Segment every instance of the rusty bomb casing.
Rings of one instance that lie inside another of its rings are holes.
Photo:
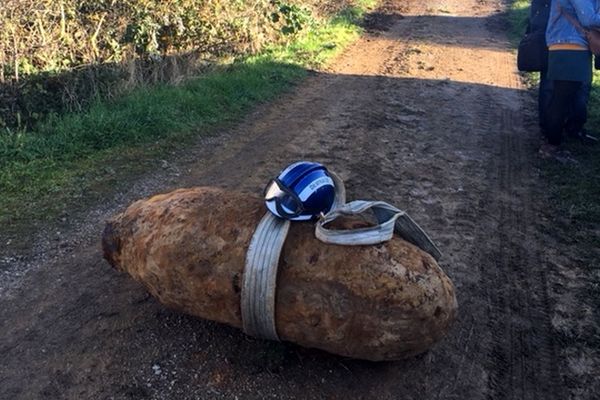
[[[314,236],[314,224],[307,222],[293,222],[281,255],[277,281],[275,316],[277,331],[281,339],[307,347],[320,349],[343,356],[376,361],[402,359],[425,351],[447,334],[457,314],[457,303],[452,282],[430,255],[398,237],[380,245],[366,246],[341,246],[322,243]],[[242,328],[240,300],[246,254],[252,235],[265,210],[262,200],[257,196],[214,188],[201,187],[179,190],[135,202],[127,210],[108,221],[103,236],[104,256],[114,268],[126,272],[144,285],[151,294],[168,307],[199,317]]]

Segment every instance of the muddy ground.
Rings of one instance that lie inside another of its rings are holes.
[[[535,119],[535,102],[515,71],[515,58],[505,37],[504,2],[485,0],[394,0],[366,18],[367,34],[325,70],[315,72],[292,93],[259,108],[241,124],[157,163],[157,168],[83,213],[66,213],[56,224],[39,231],[24,251],[10,248],[11,238],[2,238],[0,288],[0,399],[215,399],[593,399],[600,394],[598,341],[573,338],[598,330],[598,305],[583,298],[593,271],[577,251],[556,236],[553,219],[547,212],[545,189],[536,169],[539,140]],[[441,264],[455,283],[461,314],[449,336],[424,355],[401,362],[372,363],[342,358],[291,344],[257,341],[234,329],[167,310],[127,276],[111,269],[101,256],[99,241],[105,220],[135,199],[181,186],[212,185],[260,192],[264,183],[284,165],[298,159],[319,160],[344,177],[350,199],[382,199],[405,209],[428,231],[445,254]]]

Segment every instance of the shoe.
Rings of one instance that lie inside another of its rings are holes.
[[[555,160],[563,164],[577,164],[579,163],[572,155],[568,150],[566,150],[559,146],[554,145],[544,142],[540,147],[538,153],[542,159],[551,160]]]
[[[563,164],[579,164],[579,163],[568,150],[559,150],[554,154],[553,158]]]
[[[582,137],[583,142],[586,144],[595,144],[599,142],[599,140],[597,137],[584,133]]]
[[[589,134],[586,129],[582,129],[582,130],[575,132],[571,132],[567,133],[568,136],[579,140],[583,143],[586,144],[594,144],[599,142],[598,138]]]
[[[554,158],[558,153],[559,151],[559,147],[545,142],[543,143],[542,143],[538,152],[541,158],[546,159]]]

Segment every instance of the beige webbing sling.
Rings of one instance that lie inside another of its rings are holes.
[[[425,232],[404,212],[384,202],[372,201],[354,201],[346,204],[346,195],[344,183],[335,173],[328,171],[335,184],[335,201],[331,211],[321,217],[316,226],[315,234],[318,239],[326,243],[341,245],[372,245],[390,240],[395,233],[432,255],[436,260],[441,257],[441,253]],[[255,337],[279,341],[275,319],[275,302],[277,273],[280,255],[288,233],[291,221],[277,217],[268,211],[260,221],[251,240],[247,253],[241,293],[241,311],[243,330],[247,334]],[[328,230],[325,225],[344,215],[357,215],[372,210],[379,224],[371,227],[349,230]]]

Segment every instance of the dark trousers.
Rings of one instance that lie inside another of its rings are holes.
[[[553,81],[547,78],[547,71],[541,71],[540,76],[538,95],[538,110],[539,124],[541,131],[544,136],[547,136],[546,131],[546,117],[551,98],[552,97]]]
[[[542,83],[540,83],[540,97],[539,101],[541,126],[550,144],[555,145],[560,145],[562,141],[563,131],[569,135],[574,135],[579,133],[587,120],[587,104],[589,97],[591,87],[590,83],[574,81],[565,81],[559,80],[549,81],[545,78],[544,93],[542,98]]]

